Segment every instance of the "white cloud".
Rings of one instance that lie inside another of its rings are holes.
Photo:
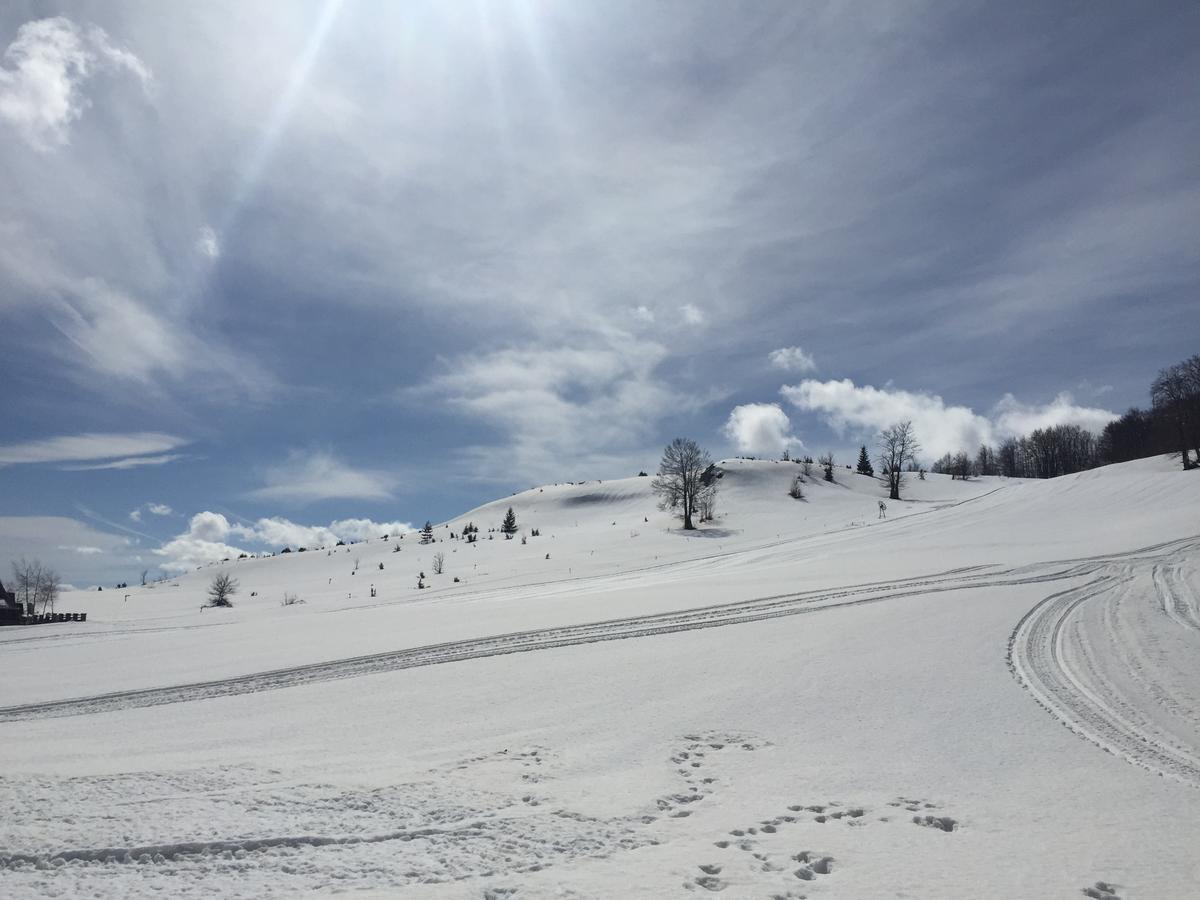
[[[261,518],[252,524],[231,524],[223,514],[205,511],[192,516],[187,530],[152,552],[165,559],[161,568],[173,572],[185,571],[210,563],[247,554],[270,551],[276,552],[284,547],[295,549],[333,546],[340,540],[355,541],[378,538],[385,534],[397,534],[412,531],[413,525],[403,522],[378,522],[368,519],[350,519],[334,521],[327,526],[313,526],[297,523],[282,517]],[[246,547],[234,545],[231,540]]]
[[[1031,431],[1065,423],[1075,424],[1097,434],[1110,422],[1119,417],[1114,413],[1105,409],[1078,406],[1070,393],[1062,392],[1051,402],[1042,406],[1023,404],[1011,394],[1005,394],[992,409],[991,416],[998,433],[1005,436],[1027,434]]]
[[[193,515],[189,523],[188,537],[207,542],[215,542],[222,541],[229,536],[232,526],[223,514],[207,511]]]
[[[771,364],[776,367],[787,371],[800,372],[807,372],[814,371],[817,367],[813,356],[798,346],[792,346],[778,349],[771,352],[768,357]]]
[[[156,503],[152,502],[148,502],[133,510],[129,514],[129,518],[136,522],[141,522],[143,510],[157,516],[165,516],[170,515],[173,511],[169,505]]]
[[[644,323],[651,324],[655,323],[655,312],[644,305],[640,305],[633,310],[634,317]]]
[[[820,413],[828,424],[840,433],[878,431],[898,421],[911,420],[926,457],[937,458],[948,452],[973,449],[984,443],[995,444],[1007,437],[1023,435],[1034,429],[1060,424],[1075,424],[1096,432],[1117,416],[1108,410],[1075,406],[1069,394],[1061,394],[1051,403],[1039,406],[1022,404],[1008,393],[995,405],[989,416],[981,415],[964,406],[948,405],[940,396],[906,391],[888,387],[857,386],[849,379],[825,381],[806,380],[795,386],[783,386],[780,393],[800,410]]]
[[[217,259],[221,253],[221,248],[219,239],[215,230],[209,226],[205,226],[200,229],[196,242],[196,249],[200,254],[208,259],[213,260]]]
[[[124,378],[148,382],[157,371],[179,373],[195,369],[198,364],[191,341],[178,335],[165,319],[121,291],[114,289],[99,279],[87,278],[76,283],[70,295],[63,295],[51,311],[50,319],[55,328],[81,352],[94,369]]]
[[[122,470],[144,466],[154,466],[163,465],[184,458],[184,454],[164,454],[160,455],[123,458],[104,463],[64,465],[58,468],[68,471]]]
[[[84,433],[0,446],[0,465],[108,459],[114,457],[133,457],[170,450],[189,442],[181,438],[159,432],[139,432],[135,433]],[[130,465],[147,464],[122,458],[114,463],[105,463],[102,468],[125,468]]]
[[[81,87],[99,70],[125,70],[136,76],[145,88],[151,80],[150,72],[137,56],[113,45],[104,30],[94,25],[83,30],[64,16],[26,22],[18,29],[16,37],[3,54],[6,65],[0,66],[0,118],[14,127],[26,142],[36,149],[43,151],[68,143],[70,126],[90,104]]]
[[[250,492],[248,496],[261,499],[304,503],[327,499],[359,499],[378,500],[391,498],[397,480],[393,475],[380,471],[350,468],[325,452],[304,453],[293,451],[285,463],[267,468],[265,475],[266,485]]]
[[[587,334],[577,334],[553,349],[523,346],[447,360],[447,371],[420,388],[401,394],[428,402],[429,395],[439,398],[453,411],[498,429],[504,437],[499,446],[466,448],[467,464],[479,477],[507,481],[516,478],[538,482],[574,477],[584,472],[590,477],[631,470],[642,463],[652,426],[664,415],[698,408],[709,399],[675,391],[662,381],[656,371],[669,352],[662,344],[598,322]]]
[[[132,539],[98,530],[74,518],[51,516],[0,516],[0,543],[5,555],[0,561],[6,567],[9,560],[21,557],[36,558],[56,569],[65,580],[93,582],[98,578],[107,583],[131,577],[136,564]],[[8,573],[0,570],[0,579]]]
[[[161,567],[164,571],[177,573],[191,570],[207,564],[225,559],[233,559],[246,552],[237,547],[220,542],[208,541],[183,535],[172,540],[151,552],[163,558]]]
[[[688,324],[693,325],[701,325],[706,321],[706,317],[703,311],[694,305],[689,303],[681,305],[679,309],[684,321]]]
[[[790,434],[791,426],[788,417],[777,404],[754,403],[736,406],[732,411],[722,430],[724,434],[733,444],[739,453],[765,457],[777,457],[786,449],[802,446],[802,441]]]

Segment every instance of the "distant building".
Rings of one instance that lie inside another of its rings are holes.
[[[6,625],[19,624],[24,611],[17,602],[15,593],[6,590],[0,582],[0,625]]]

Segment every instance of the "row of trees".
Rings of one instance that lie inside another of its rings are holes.
[[[1162,369],[1150,387],[1151,408],[1147,410],[1134,407],[1105,427],[1099,437],[1076,425],[1064,424],[1036,430],[1026,436],[1008,438],[996,448],[983,444],[972,457],[965,450],[945,455],[931,466],[931,471],[963,478],[982,475],[1001,475],[1011,477],[1050,478],[1082,471],[1104,465],[1170,453],[1177,453],[1185,470],[1200,467],[1200,355],[1195,355],[1184,361]]]
[[[1184,469],[1200,467],[1200,355],[1194,355],[1186,360],[1160,370],[1150,389],[1151,409],[1131,408],[1119,419],[1109,424],[1101,435],[1099,451],[1104,462],[1118,462],[1171,452],[1179,453]]]
[[[38,560],[29,561],[23,558],[12,563],[13,581],[13,591],[18,602],[24,605],[33,604],[35,615],[53,611],[61,589],[61,579],[54,569],[43,564]]]
[[[1037,478],[1051,478],[1087,470],[1106,463],[1101,448],[1101,442],[1091,432],[1076,425],[1064,424],[1036,430],[1020,438],[1008,438],[997,448],[982,444],[973,457],[965,451],[945,455],[931,465],[930,471],[962,479],[974,476],[1002,475],[1008,477]]]

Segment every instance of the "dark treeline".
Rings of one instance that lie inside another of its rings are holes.
[[[1122,416],[1107,425],[1099,437],[1076,425],[1060,425],[1034,431],[1023,437],[1006,439],[998,448],[982,445],[973,457],[965,451],[945,455],[931,466],[931,471],[959,478],[983,475],[1002,475],[1010,477],[1049,478],[1069,474],[1104,465],[1169,453],[1179,455],[1185,470],[1200,466],[1200,354],[1162,370],[1151,385],[1151,409],[1131,408]]]

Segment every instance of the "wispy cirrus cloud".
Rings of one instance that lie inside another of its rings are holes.
[[[247,496],[256,499],[301,504],[331,499],[390,500],[400,480],[396,475],[382,470],[352,467],[340,461],[329,452],[292,451],[283,463],[267,467],[264,472],[264,485],[248,492]]]
[[[153,456],[129,457],[102,463],[90,464],[77,464],[61,465],[60,469],[67,471],[125,470],[145,466],[160,466],[186,457],[184,454],[162,454]]]
[[[144,464],[158,465],[179,457],[162,453],[189,444],[188,440],[173,435],[157,432],[111,433],[91,432],[82,434],[56,437],[0,446],[0,465],[33,464],[116,459],[112,462],[82,468],[127,468]]]

